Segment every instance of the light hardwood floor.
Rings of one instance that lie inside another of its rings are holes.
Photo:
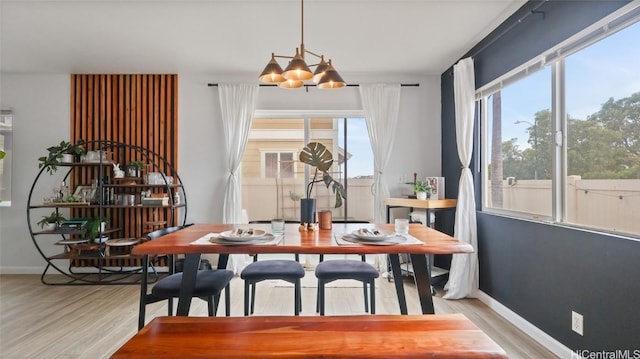
[[[37,275],[0,275],[0,358],[107,358],[137,332],[139,285],[77,286],[48,286],[41,284]],[[453,300],[443,300],[440,292],[434,300],[436,314],[462,312],[503,348],[511,358],[554,358],[556,357],[476,299]],[[293,289],[263,282],[258,285],[255,315],[293,315]],[[364,314],[362,288],[327,288],[326,315]],[[392,283],[380,277],[376,284],[377,314],[399,314],[395,290]],[[241,316],[243,312],[243,281],[236,276],[232,281],[231,300],[231,316]],[[302,315],[315,315],[316,289],[307,287],[302,289],[303,301]],[[420,308],[415,288],[408,278],[405,283],[409,314],[420,314]],[[147,322],[155,316],[166,315],[166,302],[152,304],[147,307]],[[206,316],[206,303],[195,298],[190,314],[196,316]],[[217,313],[224,315],[224,303]],[[306,274],[313,277],[313,271]]]

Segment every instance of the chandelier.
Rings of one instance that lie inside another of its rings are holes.
[[[262,72],[259,77],[261,82],[271,84],[276,84],[280,87],[289,89],[298,88],[305,86],[304,81],[311,80],[321,89],[331,89],[344,87],[346,84],[333,66],[331,60],[325,62],[324,55],[319,55],[306,49],[304,45],[304,0],[301,0],[301,43],[299,48],[296,48],[295,56],[283,56],[272,53],[271,59]],[[305,54],[310,54],[320,59],[320,63],[309,65],[305,61]],[[284,72],[276,60],[276,58],[286,58],[291,59]],[[315,71],[311,71],[310,67],[315,67]]]

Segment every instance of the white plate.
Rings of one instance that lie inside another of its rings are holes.
[[[237,234],[239,229],[234,229],[236,230],[231,230],[220,233],[219,237],[225,240],[229,241],[242,242],[251,241],[262,238],[266,237],[267,233],[263,230],[256,229],[252,229],[252,233],[246,233],[251,229],[240,229],[243,231],[241,234]]]
[[[382,241],[377,240],[373,241],[368,240],[360,239],[352,235],[346,235],[342,237],[342,240],[353,243],[368,245],[391,245],[402,244],[406,242],[408,238],[401,236],[394,236],[386,239]]]
[[[370,241],[383,241],[392,238],[396,236],[395,232],[388,231],[377,229],[368,229],[368,232],[364,231],[364,229],[360,229],[353,232],[352,234],[356,237],[361,240]]]

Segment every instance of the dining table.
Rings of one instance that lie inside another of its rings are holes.
[[[297,223],[286,223],[284,234],[274,236],[272,240],[266,242],[246,241],[229,242],[218,240],[222,234],[227,234],[239,228],[269,234],[270,224],[230,224],[196,223],[174,232],[138,245],[133,248],[132,255],[143,255],[147,264],[149,256],[162,255],[184,255],[183,275],[177,309],[177,316],[188,316],[201,254],[219,254],[217,269],[226,269],[230,254],[253,254],[276,253],[307,254],[351,254],[366,255],[381,254],[388,255],[398,299],[400,314],[408,315],[399,254],[409,254],[415,271],[415,281],[423,314],[434,314],[431,284],[425,254],[441,254],[470,253],[474,251],[472,246],[460,241],[449,235],[420,224],[409,224],[409,235],[397,236],[393,224],[334,223],[331,229],[313,230],[302,229]],[[390,240],[378,241],[370,241],[368,237],[353,236],[365,229],[389,235]],[[147,289],[148,265],[144,265],[144,273],[141,283],[141,300]]]

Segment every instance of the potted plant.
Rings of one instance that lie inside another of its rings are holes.
[[[89,218],[83,226],[81,230],[81,234],[83,238],[87,240],[89,244],[96,243],[104,243],[109,238],[101,234],[106,230],[106,223],[108,222],[108,218],[100,216]]]
[[[57,166],[63,163],[73,163],[74,157],[78,157],[86,153],[86,150],[83,145],[84,141],[79,141],[78,144],[74,145],[69,142],[63,140],[58,145],[47,148],[48,154],[47,156],[43,156],[38,159],[40,161],[39,168],[46,166],[48,174],[54,174],[57,170]]]
[[[66,218],[58,213],[57,211],[53,211],[50,215],[46,216],[43,216],[41,220],[37,223],[40,227],[41,228],[48,231],[53,231],[59,224],[61,222],[66,220]]]
[[[142,169],[144,165],[143,162],[139,161],[132,161],[127,167],[127,173],[129,177],[139,177]]]
[[[422,200],[428,199],[427,198],[427,194],[431,192],[431,188],[429,184],[428,183],[424,181],[419,180],[414,183],[414,191],[416,194],[416,198]]]
[[[306,186],[306,198],[301,199],[301,223],[315,223],[315,199],[311,197],[314,184],[322,182],[329,188],[330,186],[335,196],[335,209],[342,206],[343,200],[346,196],[346,192],[343,185],[332,178],[328,171],[332,167],[333,163],[332,153],[322,143],[316,142],[310,142],[301,151],[299,157],[300,161],[315,168],[312,179]]]

